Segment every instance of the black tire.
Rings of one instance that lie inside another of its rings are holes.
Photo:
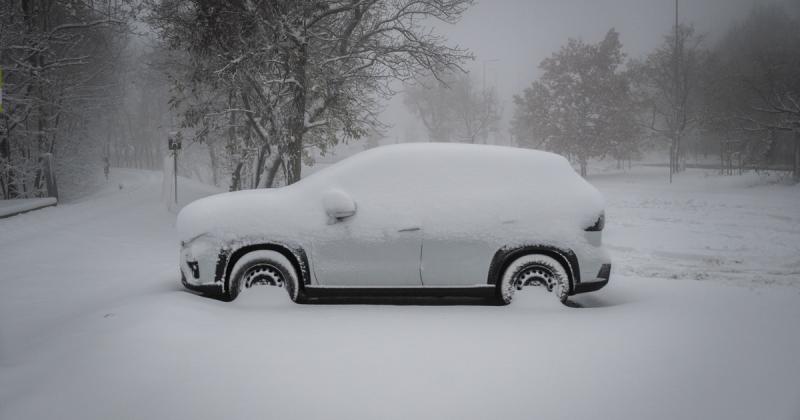
[[[242,288],[247,286],[246,283],[265,279],[285,287],[290,299],[296,303],[300,303],[304,300],[299,275],[289,260],[279,252],[268,250],[256,250],[246,254],[239,259],[231,270],[230,276],[222,295],[224,301],[234,301],[241,292]]]
[[[520,283],[524,286],[526,282],[538,282],[543,284],[554,293],[561,303],[566,304],[569,294],[569,281],[568,274],[564,266],[554,258],[541,254],[529,254],[517,258],[508,265],[497,281],[496,302],[500,305],[507,305],[511,303],[514,293]]]

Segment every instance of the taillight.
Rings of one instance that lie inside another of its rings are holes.
[[[605,217],[604,213],[605,212],[601,213],[596,222],[594,225],[589,227],[584,230],[586,231],[602,231],[604,228],[605,221]]]

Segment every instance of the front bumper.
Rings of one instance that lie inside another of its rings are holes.
[[[183,243],[180,251],[179,264],[182,275],[182,282],[188,289],[191,286],[201,287],[210,286],[219,289],[222,285],[220,273],[220,261],[223,254],[219,242],[210,236],[205,235],[195,238],[187,243]]]
[[[192,291],[206,295],[214,295],[218,294],[222,292],[222,283],[206,284],[193,284],[188,282],[185,273],[181,269],[181,282],[185,288]]]
[[[608,284],[611,270],[611,263],[602,264],[596,278],[588,281],[583,280],[574,286],[573,294],[587,293],[599,290]]]

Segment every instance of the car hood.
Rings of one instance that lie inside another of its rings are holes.
[[[177,229],[180,241],[188,241],[202,235],[209,235],[222,238],[238,238],[255,235],[267,235],[275,239],[288,233],[296,234],[299,228],[325,223],[324,211],[320,203],[303,203],[294,187],[284,187],[282,188],[239,191],[213,195],[194,201],[181,210],[177,218]]]

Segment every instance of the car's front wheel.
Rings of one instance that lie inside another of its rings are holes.
[[[224,294],[225,300],[232,301],[239,295],[244,288],[248,288],[254,285],[267,285],[284,287],[293,302],[298,302],[302,299],[298,274],[289,260],[279,252],[270,250],[258,250],[247,253],[238,260],[231,271],[228,284]]]
[[[569,292],[569,280],[567,272],[561,263],[549,256],[541,254],[529,254],[518,258],[508,265],[498,283],[497,296],[498,302],[503,305],[510,304],[516,292],[527,286],[543,286],[555,294],[562,303],[566,303]]]

